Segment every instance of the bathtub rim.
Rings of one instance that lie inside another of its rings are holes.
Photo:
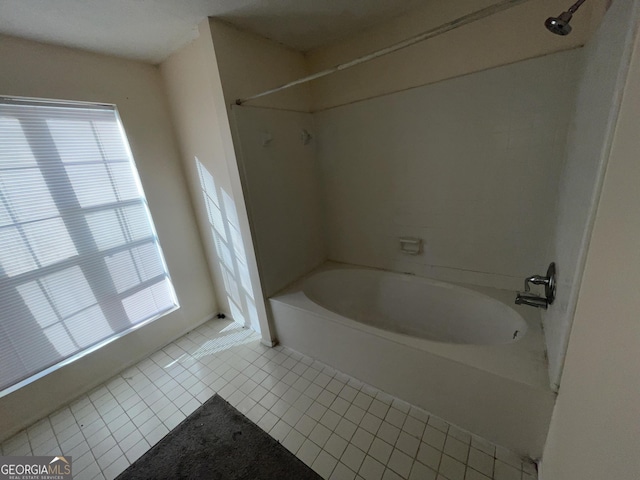
[[[304,295],[317,305],[336,314],[364,325],[373,325],[358,320],[326,306],[316,298],[312,291],[307,291],[307,286],[316,277],[324,276],[328,273],[338,271],[358,271],[371,272],[380,275],[420,284],[457,291],[468,297],[493,304],[498,304],[498,308],[505,311],[505,315],[516,315],[513,320],[520,332],[524,332],[517,338],[506,342],[492,343],[485,343],[454,341],[423,337],[417,337],[431,342],[458,345],[474,345],[489,346],[510,344],[522,341],[529,334],[529,325],[520,312],[494,297],[463,285],[430,278],[396,272],[350,266],[344,266],[340,268],[331,268],[316,271],[311,275],[305,277],[301,284]],[[411,338],[416,338],[407,333],[399,332],[373,326],[383,331],[407,336]]]
[[[314,274],[330,270],[351,269],[371,270],[402,275],[403,273],[349,264],[327,261],[311,271],[269,298],[269,302],[279,302],[299,310],[310,313],[322,319],[337,323],[370,335],[376,336],[406,347],[428,352],[468,366],[546,391],[550,391],[542,328],[539,312],[529,310],[521,306],[511,306],[515,293],[511,291],[432,279],[431,280],[464,288],[483,294],[501,302],[514,309],[526,321],[528,328],[527,334],[519,341],[506,344],[483,345],[469,344],[454,344],[413,337],[403,334],[389,331],[359,322],[334,312],[316,303],[303,293],[303,283]]]

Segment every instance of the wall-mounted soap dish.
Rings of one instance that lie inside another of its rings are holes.
[[[418,255],[422,253],[423,242],[422,239],[413,237],[399,237],[400,247],[402,252],[406,254],[413,255]]]

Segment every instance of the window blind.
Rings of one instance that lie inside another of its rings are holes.
[[[115,106],[0,97],[0,395],[4,395],[41,376],[176,308],[178,304],[124,131]]]

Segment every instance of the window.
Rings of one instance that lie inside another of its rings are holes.
[[[0,395],[4,395],[37,378],[178,307],[177,301],[125,135],[115,106],[0,97]]]

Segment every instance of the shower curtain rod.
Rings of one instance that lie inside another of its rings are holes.
[[[245,98],[237,99],[235,103],[241,105],[249,101],[281,91],[297,85],[303,84],[355,66],[391,53],[442,34],[462,26],[482,19],[508,9],[529,0],[504,0],[488,7],[473,12],[448,22],[429,30],[374,52],[305,77],[290,82],[269,90]]]

